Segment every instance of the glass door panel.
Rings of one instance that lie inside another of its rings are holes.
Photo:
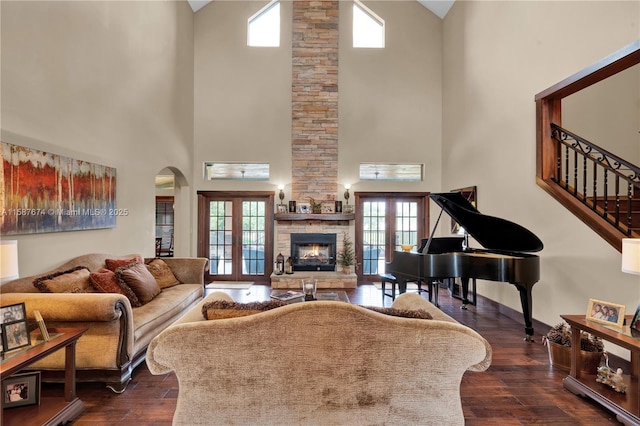
[[[377,275],[380,268],[384,268],[384,256],[386,241],[386,218],[387,210],[385,201],[366,201],[362,203],[363,217],[362,248],[362,275]]]
[[[273,213],[273,209],[268,207],[273,203],[273,196],[249,196],[243,197],[241,193],[227,193],[205,192],[206,196],[200,197],[199,232],[199,246],[198,255],[209,259],[209,282],[214,280],[227,281],[250,281],[267,283],[272,270],[272,255],[267,248],[272,246],[272,228],[267,220]]]
[[[242,235],[243,265],[243,274],[248,275],[264,275],[265,267],[265,237],[266,233],[265,222],[265,202],[261,201],[243,201],[242,206]]]
[[[209,204],[209,261],[210,259],[209,272],[210,275],[228,275],[233,273],[233,252],[232,248],[233,236],[232,205],[232,201],[211,201]]]
[[[395,229],[395,244],[394,251],[402,251],[402,244],[410,244],[414,245],[414,250],[417,249],[418,235],[418,206],[417,202],[409,201],[396,201],[395,220],[396,224]]]
[[[385,262],[391,261],[394,251],[402,251],[401,244],[412,244],[414,250],[418,249],[420,238],[426,235],[426,224],[428,220],[428,212],[424,206],[428,206],[428,194],[415,195],[366,193],[356,195],[357,214],[356,219],[356,248],[359,267],[358,274],[360,281],[378,281],[378,275],[385,272]]]

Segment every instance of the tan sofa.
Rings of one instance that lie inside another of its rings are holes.
[[[85,266],[91,271],[97,271],[105,267],[105,259],[119,257],[106,254],[89,254],[74,258],[54,270],[35,276],[22,278],[2,284],[0,291],[3,305],[25,302],[29,321],[33,321],[33,310],[39,310],[48,328],[89,328],[79,340],[76,349],[77,381],[92,381],[105,382],[114,392],[123,392],[131,376],[132,370],[143,361],[148,344],[154,337],[195,305],[202,300],[204,272],[208,260],[201,258],[163,258],[177,279],[183,283],[164,289],[148,303],[132,309],[129,299],[123,295],[111,293],[42,293],[32,284],[36,278],[71,269],[77,266]],[[59,351],[31,366],[43,372],[43,381],[64,381],[64,351]]]
[[[492,350],[487,341],[473,330],[456,322],[417,294],[402,294],[395,301],[392,307],[402,309],[424,309],[431,313],[434,319],[409,319],[379,313],[349,303],[329,301],[296,303],[248,316],[228,319],[205,320],[199,307],[211,299],[231,300],[225,293],[217,292],[211,294],[182,318],[153,339],[147,350],[147,364],[153,375],[175,371],[180,385],[173,425],[283,424],[293,425],[463,425],[464,421],[460,395],[461,378],[468,371],[477,372],[486,370],[490,366]]]

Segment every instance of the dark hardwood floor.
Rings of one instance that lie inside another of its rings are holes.
[[[524,331],[521,319],[503,313],[498,305],[480,297],[477,306],[470,306],[466,311],[460,309],[460,301],[450,297],[446,289],[440,289],[440,302],[442,310],[464,324],[476,330],[490,342],[493,348],[493,362],[488,371],[480,373],[466,372],[461,387],[462,402],[467,425],[591,425],[618,424],[611,413],[588,400],[579,397],[565,390],[561,383],[568,373],[550,368],[546,348],[541,342],[541,337],[547,330],[541,327],[536,328],[535,343],[523,342]],[[125,393],[115,394],[100,384],[77,384],[78,395],[86,404],[86,412],[72,424],[79,426],[127,424],[144,425],[170,425],[178,393],[177,378],[172,374],[153,376],[143,364],[136,369]],[[352,303],[381,306],[381,292],[371,285],[363,285],[357,289],[347,291]],[[250,301],[268,297],[270,287],[254,286],[249,290],[235,290],[229,291],[238,300]],[[43,383],[43,394],[61,391],[61,385]],[[429,359],[425,359],[423,364],[415,368],[430,369]],[[390,298],[386,298],[385,306],[391,304]]]

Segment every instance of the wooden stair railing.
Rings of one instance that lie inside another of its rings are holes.
[[[638,209],[636,199],[640,197],[640,180],[636,166],[630,165],[637,170],[631,174],[609,170],[606,179],[615,175],[614,181],[621,175],[626,175],[632,182],[631,187],[626,189],[626,193],[615,184],[591,178],[585,179],[583,174],[575,179],[575,159],[564,160],[560,156],[562,132],[571,133],[564,130],[558,130],[562,124],[562,99],[640,63],[640,39],[630,44],[594,64],[539,93],[535,96],[536,108],[536,181],[538,185],[620,252],[623,238],[640,236],[637,225]],[[597,156],[586,160],[588,162],[595,162],[595,169],[603,166]],[[595,185],[595,190],[584,191],[584,183],[588,179],[591,186]],[[571,169],[569,178],[564,174],[564,169]],[[618,167],[603,159],[604,165]],[[585,161],[579,152],[577,162]],[[604,185],[611,189],[609,193],[604,192]],[[569,147],[570,155],[574,155],[573,149]],[[578,174],[583,172],[578,168]],[[582,147],[576,149],[581,152]],[[566,161],[562,166],[561,161]],[[624,220],[619,219],[624,216]]]
[[[587,140],[552,123],[552,138],[557,142],[556,174],[550,179],[627,237],[636,237],[640,229],[640,167],[628,162]]]

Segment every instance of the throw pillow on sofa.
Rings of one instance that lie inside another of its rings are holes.
[[[259,302],[241,303],[222,300],[216,300],[205,303],[202,307],[202,313],[205,319],[210,320],[232,318],[251,315],[279,307],[287,305],[285,302],[274,300]],[[386,307],[360,306],[360,307],[391,316],[419,319],[433,319],[432,315],[428,312],[422,309],[414,310],[409,310]]]
[[[138,303],[134,305],[135,301],[130,299],[133,307],[141,306],[147,303],[160,293],[161,289],[156,281],[144,264],[140,263],[134,263],[127,266],[116,269],[116,278],[123,290],[127,287],[132,290],[135,295]]]
[[[121,258],[105,259],[106,268],[114,272],[120,267],[124,267],[133,263],[143,263],[142,257],[137,255],[137,256],[126,258]]]
[[[231,302],[223,300],[213,300],[202,305],[202,312],[205,319],[210,320],[222,319],[239,317],[251,315],[286,305],[286,303],[279,301],[270,301],[243,303]]]
[[[367,309],[387,315],[401,317],[405,318],[426,319],[433,319],[432,315],[428,312],[424,310],[420,309],[414,310],[400,309],[389,307],[387,307],[361,306]]]
[[[33,282],[34,286],[42,292],[49,293],[86,293],[95,292],[89,281],[90,272],[89,269],[83,266],[79,266],[65,271],[62,271],[38,278]]]
[[[160,288],[163,289],[171,287],[181,283],[175,276],[165,261],[161,259],[151,259],[151,261],[145,265],[157,282]]]
[[[102,269],[97,272],[91,272],[89,279],[93,287],[98,291],[104,293],[116,293],[126,295],[117,280],[114,272],[107,269]]]

